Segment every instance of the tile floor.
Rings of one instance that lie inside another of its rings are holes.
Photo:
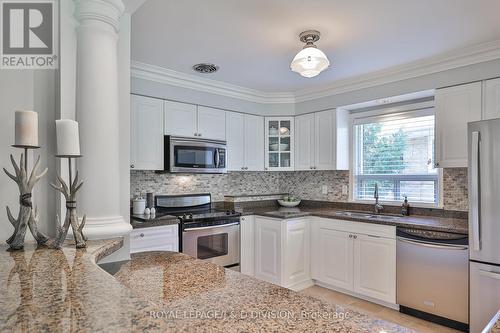
[[[410,316],[398,312],[398,311],[388,308],[357,298],[321,287],[317,286],[314,286],[301,291],[301,293],[335,304],[342,305],[378,318],[386,320],[423,333],[457,333],[458,331],[429,322]]]

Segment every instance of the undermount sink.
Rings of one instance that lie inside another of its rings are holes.
[[[398,216],[383,214],[374,214],[361,212],[345,211],[340,211],[336,213],[337,215],[355,218],[369,219],[380,220],[399,220],[400,217]]]

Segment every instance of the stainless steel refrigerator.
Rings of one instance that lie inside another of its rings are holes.
[[[473,122],[468,124],[469,182],[469,220],[470,298],[470,333],[480,333],[495,314],[500,308],[500,118],[486,121]]]

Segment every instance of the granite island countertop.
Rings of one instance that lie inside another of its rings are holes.
[[[500,309],[496,314],[491,320],[488,324],[483,331],[485,333],[500,333]]]
[[[96,261],[118,249],[122,244],[122,239],[89,241],[87,249],[76,249],[71,245],[67,245],[61,250],[38,248],[32,243],[26,245],[24,251],[9,252],[6,245],[0,245],[0,332],[37,332],[42,331],[65,332],[150,332],[301,332],[312,331],[327,332],[411,332],[404,327],[351,310],[347,307],[335,306],[281,287],[255,279],[216,265],[175,252],[154,252],[135,254],[132,259],[122,265],[114,277],[97,266]]]
[[[354,217],[339,215],[339,212],[345,211],[345,209],[329,207],[307,207],[287,208],[281,207],[270,206],[266,207],[240,207],[237,209],[243,216],[248,215],[254,215],[282,219],[290,219],[311,216],[326,218],[378,224],[389,225],[412,228],[463,234],[468,234],[468,219],[449,217],[421,216],[422,215],[408,216],[398,216],[398,220],[379,218],[373,219]],[[370,213],[365,211],[361,211],[361,213]]]

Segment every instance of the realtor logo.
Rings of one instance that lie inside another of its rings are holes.
[[[57,36],[56,32],[57,24],[57,4],[54,0],[24,1],[0,0],[1,9],[0,13],[1,25],[1,44],[2,50],[0,68],[23,69],[46,69],[57,68],[58,64],[58,59],[56,51],[57,47]]]

